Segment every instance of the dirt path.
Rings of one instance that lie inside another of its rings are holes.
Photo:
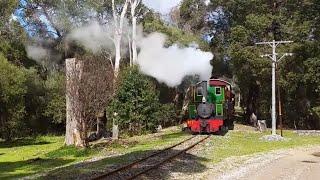
[[[308,180],[320,180],[320,146],[316,147],[308,148],[302,148],[287,150],[282,150],[269,153],[265,154],[261,154],[250,158],[243,163],[237,167],[227,171],[220,175],[217,176],[213,179],[236,180],[234,179],[243,180],[284,180],[301,180],[299,179]],[[212,176],[209,176],[208,179],[212,179]]]

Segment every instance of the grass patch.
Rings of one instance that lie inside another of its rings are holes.
[[[160,136],[152,137],[141,136],[128,139],[128,142],[123,145],[123,141],[113,145],[109,146],[103,150],[100,154],[108,155],[108,153],[113,152],[121,153],[121,155],[112,156],[107,158],[104,158],[94,162],[86,162],[82,164],[80,168],[76,165],[65,168],[58,169],[53,171],[47,176],[40,179],[62,179],[74,179],[80,177],[84,177],[89,174],[93,171],[104,171],[112,165],[121,165],[125,163],[128,163],[145,156],[146,154],[153,153],[158,150],[167,147],[183,140],[191,136],[191,135],[183,132],[179,129],[174,131],[167,132]],[[135,143],[129,143],[131,142],[137,142]]]
[[[320,140],[319,136],[300,136],[295,133],[291,131],[284,131],[284,137],[291,139],[284,141],[270,142],[266,142],[259,139],[263,136],[270,133],[258,133],[247,131],[242,132],[231,132],[225,137],[214,136],[211,141],[209,145],[213,147],[208,153],[212,163],[213,162],[218,162],[228,157],[235,156],[240,156],[269,151],[278,149],[298,147],[299,146],[316,145],[320,145]]]
[[[73,147],[64,147],[64,137],[58,136],[43,136],[41,137],[20,139],[10,143],[4,142],[0,142],[0,179],[8,179],[22,177],[30,175],[50,169],[54,167],[62,166],[68,164],[85,159],[94,155],[95,153],[90,148],[89,150],[77,149]]]
[[[18,140],[11,143],[0,142],[0,179],[14,179],[27,176],[46,172],[50,171],[49,177],[44,177],[44,179],[52,177],[52,179],[58,179],[62,178],[66,179],[76,174],[90,174],[91,171],[96,171],[105,170],[108,166],[130,162],[148,153],[152,153],[156,150],[167,147],[191,136],[180,131],[180,129],[172,129],[161,134],[155,135],[146,135],[134,137],[117,141],[95,144],[93,148],[83,149],[79,149],[72,147],[64,147],[64,137],[58,136],[47,136]],[[239,156],[268,151],[278,149],[309,145],[320,144],[320,138],[317,136],[300,136],[290,131],[284,131],[284,136],[292,139],[288,141],[274,142],[264,142],[258,138],[269,133],[264,134],[247,131],[240,132],[238,131],[231,131],[225,136],[212,136],[211,140],[207,143],[206,148],[204,152],[209,163],[213,163],[218,162],[228,157],[235,156]],[[81,168],[77,165],[72,164],[94,157],[105,157],[110,156],[107,158],[101,159],[95,162],[87,162],[81,163]]]
[[[104,156],[108,156],[114,154],[123,154],[136,152],[137,157],[140,152],[156,149],[176,142],[189,135],[181,132],[177,129],[168,131],[155,138],[147,135],[121,140],[106,144],[97,145],[92,148],[84,149],[79,149],[72,147],[68,147],[64,146],[64,137],[60,136],[45,136],[33,138],[20,139],[10,143],[0,142],[0,179],[14,179],[36,174],[46,172],[55,168],[68,166],[81,161],[95,157]],[[122,158],[110,158],[100,163],[106,164],[121,163],[131,158],[126,156]],[[62,168],[66,170],[72,169],[72,167]]]

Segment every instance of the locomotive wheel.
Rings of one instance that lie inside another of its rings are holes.
[[[229,126],[228,130],[229,129],[230,130],[234,130],[234,126],[233,121]]]
[[[221,127],[218,133],[220,134],[218,135],[224,136],[228,131],[228,127],[224,125],[222,126]]]
[[[200,132],[191,132],[192,135],[196,135],[200,134]]]
[[[188,127],[183,127],[182,130],[183,132],[190,133],[191,131],[192,130]]]

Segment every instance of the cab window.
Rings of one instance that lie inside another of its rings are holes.
[[[202,89],[204,88],[200,87],[197,87],[197,96],[203,96],[202,91],[203,93]]]
[[[216,87],[215,90],[215,94],[217,95],[221,95],[221,88],[220,87]]]

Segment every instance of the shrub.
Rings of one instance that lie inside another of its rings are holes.
[[[138,67],[130,67],[123,70],[118,80],[119,83],[117,87],[116,93],[114,98],[111,102],[107,109],[109,117],[114,118],[116,123],[119,125],[120,131],[129,133],[130,135],[134,135],[143,133],[149,131],[155,131],[156,127],[162,122],[167,124],[167,119],[171,118],[167,109],[172,106],[164,106],[159,103],[159,93],[156,89],[155,85],[152,80],[148,77],[144,75],[139,72]]]
[[[48,123],[46,119],[44,118],[43,113],[46,104],[45,93],[46,91],[44,87],[44,81],[39,75],[36,69],[32,68],[26,70],[26,79],[25,83],[26,89],[26,93],[24,97],[24,99],[25,105],[24,103],[26,113],[24,118],[25,124],[27,129],[30,129],[30,131],[27,135],[39,133],[45,133],[47,129]]]
[[[172,125],[176,125],[177,121],[177,113],[176,115],[174,104],[161,104],[159,109],[154,115],[154,117],[158,123],[159,124],[163,126],[161,127],[167,127]]]
[[[26,82],[26,70],[22,68],[15,66],[7,61],[1,53],[0,56],[0,137],[8,141],[15,137],[21,136],[26,130],[25,126],[25,122],[23,121],[25,114],[25,110],[24,97],[26,93],[27,89],[25,82]]]
[[[43,115],[49,119],[51,123],[56,124],[65,124],[66,118],[66,111],[65,82],[65,77],[63,74],[59,73],[55,72],[57,73],[52,73],[50,74],[45,82],[46,96],[46,101],[47,101],[45,109]]]

